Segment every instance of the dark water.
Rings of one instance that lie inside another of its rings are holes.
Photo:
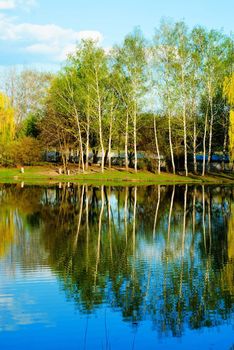
[[[75,186],[45,187],[10,185],[0,185],[0,349],[202,349],[234,349],[234,187],[194,186],[159,186],[122,188]]]

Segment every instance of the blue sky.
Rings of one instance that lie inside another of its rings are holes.
[[[122,42],[125,35],[138,25],[149,39],[152,36],[162,17],[168,17],[177,20],[184,19],[189,26],[202,25],[208,28],[222,29],[228,34],[234,31],[234,0],[0,0],[0,66],[24,65],[28,66],[32,65],[41,68],[57,69],[68,53],[74,49],[75,43],[82,38],[91,37],[99,40],[102,46],[109,49],[113,44]]]

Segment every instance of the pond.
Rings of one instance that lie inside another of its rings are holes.
[[[150,349],[234,349],[234,342],[234,186],[177,186],[113,187],[64,184],[41,186],[32,186],[1,184],[0,189],[0,348],[4,350],[13,349]]]

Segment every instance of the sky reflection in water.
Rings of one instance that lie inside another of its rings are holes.
[[[17,185],[0,185],[0,349],[140,349],[144,348],[151,349],[231,349],[234,344],[233,333],[234,269],[234,188],[221,186],[160,186],[115,188],[68,185],[49,187],[30,186],[22,188]]]

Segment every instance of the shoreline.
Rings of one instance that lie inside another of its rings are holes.
[[[41,166],[28,166],[24,167],[24,174],[20,173],[20,168],[0,168],[0,183],[19,183],[23,182],[26,184],[40,183],[45,184],[68,183],[95,184],[100,185],[100,184],[125,186],[130,185],[138,186],[160,184],[164,185],[187,184],[227,184],[234,185],[234,174],[222,174],[224,173],[216,174],[210,173],[203,177],[198,175],[191,174],[187,177],[180,175],[174,175],[170,173],[163,172],[159,175],[145,170],[140,170],[136,173],[131,170],[128,172],[122,168],[118,168],[106,169],[102,174],[99,167],[93,167],[88,171],[84,173],[73,173],[74,169],[72,170],[70,175],[58,174],[58,167],[50,165],[43,165]]]

